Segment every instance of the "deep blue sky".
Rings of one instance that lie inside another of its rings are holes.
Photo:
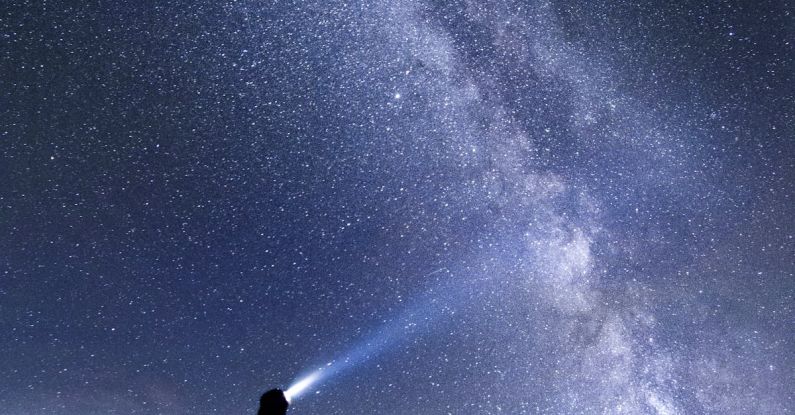
[[[0,407],[5,414],[253,414],[261,391],[285,386],[317,367],[363,350],[365,356],[294,403],[291,414],[786,414],[795,412],[795,309],[795,9],[785,1],[346,1],[156,2],[5,2],[0,8],[0,388]],[[356,348],[386,331],[390,340],[376,350]]]

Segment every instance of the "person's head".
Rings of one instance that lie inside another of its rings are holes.
[[[263,394],[260,399],[260,407],[257,415],[282,415],[286,414],[289,404],[282,390],[278,389],[272,389]]]

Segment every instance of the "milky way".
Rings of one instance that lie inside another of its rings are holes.
[[[168,5],[114,3],[74,5],[18,2],[1,6],[0,180],[0,351],[0,406],[7,414],[167,414],[254,413],[261,392],[324,372],[290,409],[291,414],[781,414],[795,412],[795,348],[793,335],[795,283],[795,16],[787,2],[418,1],[302,1],[174,2]]]

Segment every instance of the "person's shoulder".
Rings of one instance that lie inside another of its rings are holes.
[[[272,389],[262,394],[260,401],[260,407],[257,415],[284,415],[289,407],[289,403],[286,398],[283,391],[279,389]]]

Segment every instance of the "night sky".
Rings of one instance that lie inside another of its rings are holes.
[[[4,414],[254,414],[261,392],[290,384],[323,366],[327,374],[290,407],[293,414],[795,414],[795,6],[786,0],[734,1],[555,1],[415,0],[378,2],[309,0],[129,2],[19,0],[0,4],[0,410]]]

